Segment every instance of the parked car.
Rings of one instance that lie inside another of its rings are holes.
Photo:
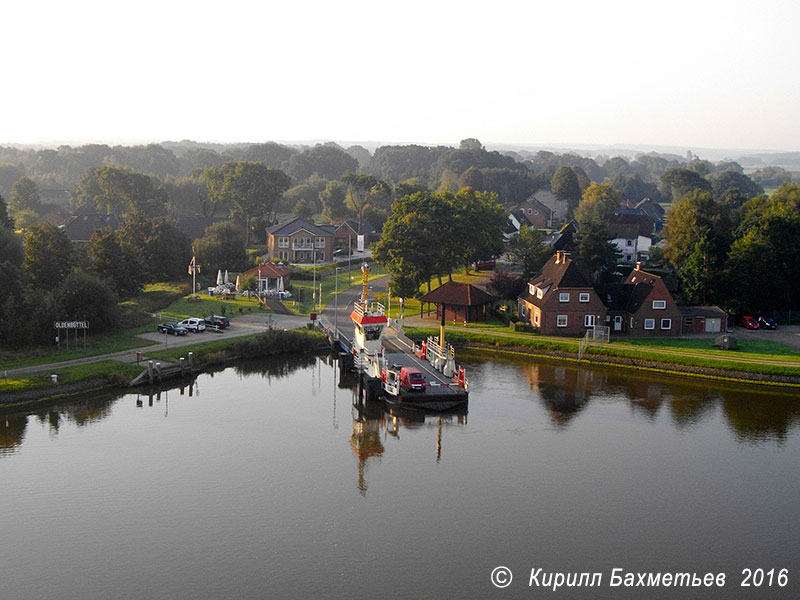
[[[772,330],[777,329],[777,323],[770,317],[762,315],[758,319],[758,324],[760,328]]]
[[[475,271],[484,270],[493,270],[496,266],[496,262],[493,258],[488,260],[484,260],[473,263],[473,267]]]
[[[167,333],[175,335],[184,335],[188,334],[189,330],[185,327],[175,322],[166,322],[164,323],[160,323],[157,328],[159,332]]]
[[[754,330],[759,328],[759,323],[756,319],[751,316],[743,316],[740,321],[740,325],[745,328]]]
[[[226,328],[231,324],[228,318],[224,316],[215,315],[211,315],[204,318],[204,323],[208,326],[218,329],[222,329]]]
[[[186,318],[178,324],[187,328],[190,332],[197,333],[204,331],[206,326],[204,320],[199,318]]]

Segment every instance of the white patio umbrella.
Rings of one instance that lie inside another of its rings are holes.
[[[229,284],[229,276],[227,268],[224,273],[224,282],[225,284]]]
[[[222,271],[220,270],[218,270],[218,274],[216,279],[216,283],[217,285],[221,285],[223,280]]]

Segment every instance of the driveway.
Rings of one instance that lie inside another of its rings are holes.
[[[767,340],[786,345],[800,351],[800,326],[794,325],[785,326],[779,325],[777,330],[763,330],[765,329],[751,330],[745,329],[741,327],[734,327],[732,333],[735,336],[741,339],[760,339]]]

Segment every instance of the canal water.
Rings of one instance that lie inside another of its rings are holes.
[[[390,414],[380,403],[361,401],[352,381],[340,378],[334,362],[317,358],[249,364],[199,376],[191,385],[155,392],[93,397],[27,414],[0,415],[0,596],[11,599],[431,598],[799,598],[800,592],[800,398],[794,393],[611,370],[583,369],[547,361],[511,361],[469,357],[470,397],[468,413],[445,415]],[[610,586],[615,573],[725,573],[725,588],[627,588]],[[551,589],[541,587],[556,573],[601,573],[599,587]],[[740,587],[745,569],[774,569],[771,586]],[[514,573],[508,588],[496,589],[489,576],[500,565]],[[782,568],[789,583],[778,585]]]

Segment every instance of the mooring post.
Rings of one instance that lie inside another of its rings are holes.
[[[193,352],[189,351],[191,352],[188,352],[188,362],[190,370],[191,372],[193,369]]]
[[[148,377],[151,384],[153,383],[154,376],[153,373],[153,361],[149,359],[147,368],[148,372]]]
[[[155,366],[159,381],[160,384],[162,380],[161,362],[157,362],[156,361]]]
[[[179,361],[181,377],[182,376],[184,375],[184,369],[185,361],[184,357],[180,357]]]

